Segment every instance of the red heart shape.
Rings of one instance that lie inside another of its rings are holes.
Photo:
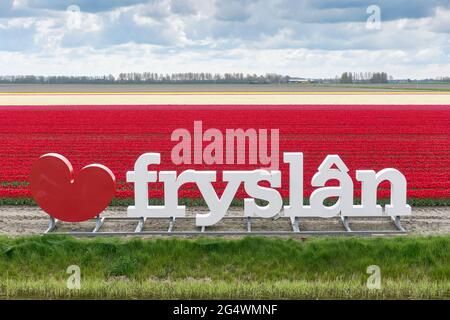
[[[101,213],[108,205],[112,199],[115,192],[115,175],[106,167],[99,164],[93,164],[86,166],[74,177],[73,169],[70,163],[64,156],[53,153],[42,155],[33,166],[30,178],[31,192],[35,200],[40,207],[51,216],[60,220],[68,222],[81,222],[95,217]]]

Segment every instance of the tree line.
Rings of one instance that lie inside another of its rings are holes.
[[[0,76],[0,83],[23,84],[81,84],[87,83],[110,84],[148,84],[159,83],[163,84],[174,83],[228,83],[257,84],[268,84],[285,83],[289,82],[290,77],[272,73],[263,75],[236,73],[226,73],[222,74],[216,73],[196,73],[192,72],[165,74],[146,72],[140,73],[135,72],[131,73],[121,73],[116,77],[112,75],[98,76],[44,76],[26,75]]]
[[[388,83],[389,80],[392,80],[392,77],[389,78],[387,73],[383,72],[345,72],[341,75],[340,82],[341,83]]]
[[[190,84],[206,83],[233,84],[279,84],[301,82],[296,80],[303,78],[294,77],[272,73],[268,73],[263,75],[238,73],[212,73],[204,72],[166,73],[142,72],[144,73],[133,72],[129,73],[121,73],[117,76],[110,75],[96,76],[48,76],[26,75],[0,75],[0,83],[3,84],[159,84],[171,84],[175,83]],[[340,77],[330,78],[305,79],[305,82],[314,83],[383,83],[403,81],[408,82],[414,81],[409,79],[403,80],[395,80],[385,72],[344,72]],[[450,82],[449,76],[432,79],[413,80],[416,82]]]

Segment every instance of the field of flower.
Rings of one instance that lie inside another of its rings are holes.
[[[28,181],[31,166],[40,155],[51,152],[60,153],[70,160],[76,171],[87,164],[98,163],[106,165],[115,173],[118,183],[116,199],[129,199],[133,197],[132,185],[125,182],[125,173],[132,169],[138,156],[146,152],[160,152],[162,157],[162,163],[156,170],[175,170],[179,172],[189,168],[200,170],[255,169],[259,165],[214,165],[196,164],[176,166],[171,161],[170,153],[175,143],[170,140],[171,131],[184,127],[193,133],[193,121],[202,120],[204,129],[217,128],[224,133],[227,128],[280,129],[280,167],[283,173],[281,193],[286,198],[288,194],[288,168],[282,164],[282,152],[303,152],[305,157],[305,196],[313,191],[309,183],[318,166],[327,154],[339,154],[349,168],[353,178],[356,169],[370,169],[379,170],[390,166],[404,172],[408,182],[408,200],[414,204],[426,200],[426,204],[449,204],[450,194],[450,106],[334,106],[310,106],[304,105],[272,106],[92,106],[14,107],[0,106],[0,199],[22,199],[31,197]],[[180,192],[180,198],[199,198],[198,190],[192,185],[186,185]],[[151,197],[162,199],[163,191],[160,184],[152,184],[150,190]],[[388,185],[382,184],[378,195],[384,199],[389,196]],[[355,183],[355,196],[359,197],[360,185]],[[223,183],[217,182],[217,190],[223,189]],[[242,189],[237,195],[241,198],[245,195]]]

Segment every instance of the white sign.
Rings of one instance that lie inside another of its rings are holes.
[[[186,207],[178,205],[178,189],[188,182],[196,184],[209,209],[207,214],[196,214],[196,226],[210,226],[216,224],[225,216],[240,185],[243,184],[245,190],[249,197],[244,199],[244,215],[250,217],[271,218],[278,214],[288,217],[319,217],[326,218],[340,216],[399,216],[411,214],[411,208],[406,202],[406,179],[400,171],[390,168],[376,172],[372,170],[356,170],[356,180],[361,183],[361,205],[354,205],[354,184],[348,173],[349,169],[338,155],[328,155],[321,164],[311,181],[311,186],[317,187],[310,196],[310,205],[304,206],[303,201],[303,153],[298,153],[283,153],[283,160],[289,167],[289,205],[283,206],[282,198],[277,188],[281,188],[281,174],[280,170],[224,171],[222,180],[228,183],[220,199],[211,183],[217,181],[217,171],[209,171],[187,170],[177,175],[176,171],[149,171],[148,167],[160,164],[161,158],[159,153],[146,153],[140,156],[135,163],[133,171],[127,172],[127,182],[134,183],[135,205],[128,207],[127,212],[129,217],[183,217],[186,213]],[[148,184],[158,181],[164,183],[164,205],[149,206],[148,195]],[[377,204],[377,188],[382,181],[389,181],[391,187],[390,204],[386,205],[384,212],[382,207]],[[330,206],[325,206],[323,201],[331,197],[338,198],[337,202]],[[325,186],[329,180],[339,180],[339,186]],[[265,200],[268,204],[262,207],[256,203],[255,199]],[[268,181],[270,188],[258,185],[262,181]]]

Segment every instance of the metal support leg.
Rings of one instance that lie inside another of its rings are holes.
[[[275,215],[272,219],[272,221],[276,221],[281,218],[281,216],[279,213]]]
[[[344,227],[346,231],[350,232],[352,231],[349,225],[348,217],[346,216],[341,216],[341,220]]]
[[[52,231],[56,228],[57,222],[60,221],[50,216],[48,227],[46,231],[43,233],[48,233]]]
[[[406,231],[402,225],[401,226],[400,216],[391,216],[392,219],[395,225],[398,230],[404,232]]]
[[[246,222],[247,232],[252,232],[251,217],[246,217]]]
[[[95,233],[99,231],[103,224],[105,220],[105,218],[100,218],[100,216],[97,216],[96,219],[96,224],[94,230],[91,232]]]
[[[299,217],[291,217],[290,219],[291,221],[291,225],[294,232],[298,232],[300,231],[299,224]]]
[[[201,232],[205,232],[205,228],[207,228],[205,226],[201,226]]]
[[[173,231],[173,229],[175,222],[175,217],[171,217],[170,219],[168,231],[169,233]]]
[[[142,232],[143,228],[147,218],[143,217],[141,218],[140,218],[134,232]]]

